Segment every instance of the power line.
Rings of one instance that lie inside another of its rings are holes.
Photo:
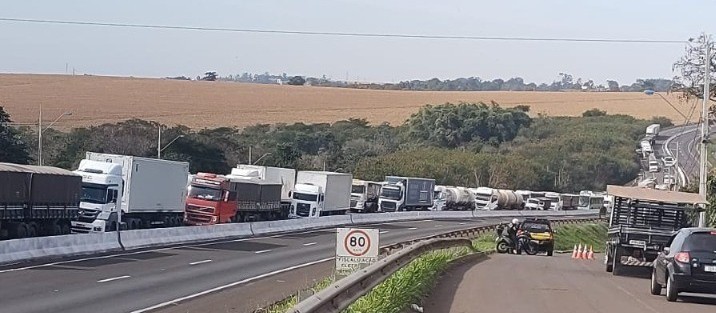
[[[241,28],[230,28],[210,27],[140,24],[78,21],[35,19],[13,18],[0,17],[0,21],[7,22],[26,23],[56,24],[90,26],[156,29],[189,30],[200,31],[233,32],[273,34],[298,35],[336,36],[351,37],[376,37],[422,39],[438,39],[471,40],[516,41],[559,42],[610,43],[631,43],[654,44],[685,44],[687,40],[668,40],[601,38],[570,38],[548,37],[520,37],[498,36],[478,36],[444,35],[401,34],[381,33],[364,33],[342,32],[310,31],[276,30]]]

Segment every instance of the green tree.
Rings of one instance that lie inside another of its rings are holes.
[[[0,162],[5,162],[21,164],[28,164],[30,160],[27,144],[22,139],[18,131],[11,126],[12,121],[9,114],[5,112],[3,107],[0,106]]]
[[[593,108],[582,113],[582,116],[585,117],[589,117],[606,116],[607,114],[607,112],[602,110],[596,109],[598,108]]]

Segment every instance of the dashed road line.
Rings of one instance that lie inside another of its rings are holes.
[[[303,246],[310,246],[318,244],[315,242],[309,242],[311,243],[304,243]]]
[[[131,276],[126,275],[124,276],[115,277],[99,280],[96,282],[100,283],[104,283],[118,280],[130,278]]]
[[[207,260],[203,260],[189,263],[190,266],[191,264],[191,266],[200,264],[212,262],[212,260],[210,259],[205,259]]]
[[[273,250],[268,249],[266,250],[264,250],[256,251],[255,254],[261,254],[266,253],[271,251]]]

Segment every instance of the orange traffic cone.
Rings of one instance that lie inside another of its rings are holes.
[[[588,260],[588,250],[586,244],[584,245],[584,249],[581,256],[581,259],[586,260]]]
[[[577,245],[575,243],[572,255],[572,259],[576,259],[578,255]]]
[[[592,260],[596,259],[594,257],[593,246],[590,246],[589,253],[588,251],[587,259]]]
[[[582,246],[583,245],[579,244],[577,252],[576,259],[581,259],[583,251]]]

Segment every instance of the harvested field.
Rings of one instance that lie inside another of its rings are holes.
[[[495,101],[503,106],[530,105],[532,115],[577,116],[590,108],[598,108],[612,114],[626,114],[641,118],[666,115],[679,125],[684,120],[661,98],[640,93],[557,92],[436,92],[364,90],[337,88],[248,84],[224,82],[179,81],[175,80],[89,76],[0,74],[0,103],[16,123],[36,123],[39,105],[43,105],[44,120],[51,120],[66,110],[74,113],[55,124],[61,129],[120,121],[132,118],[139,118],[169,124],[181,124],[194,128],[229,126],[242,127],[259,123],[330,122],[351,118],[365,118],[373,123],[388,122],[395,125],[400,124],[425,104],[439,104],[447,102],[460,102]],[[668,96],[681,111],[688,115],[690,105],[680,102],[673,96]]]

